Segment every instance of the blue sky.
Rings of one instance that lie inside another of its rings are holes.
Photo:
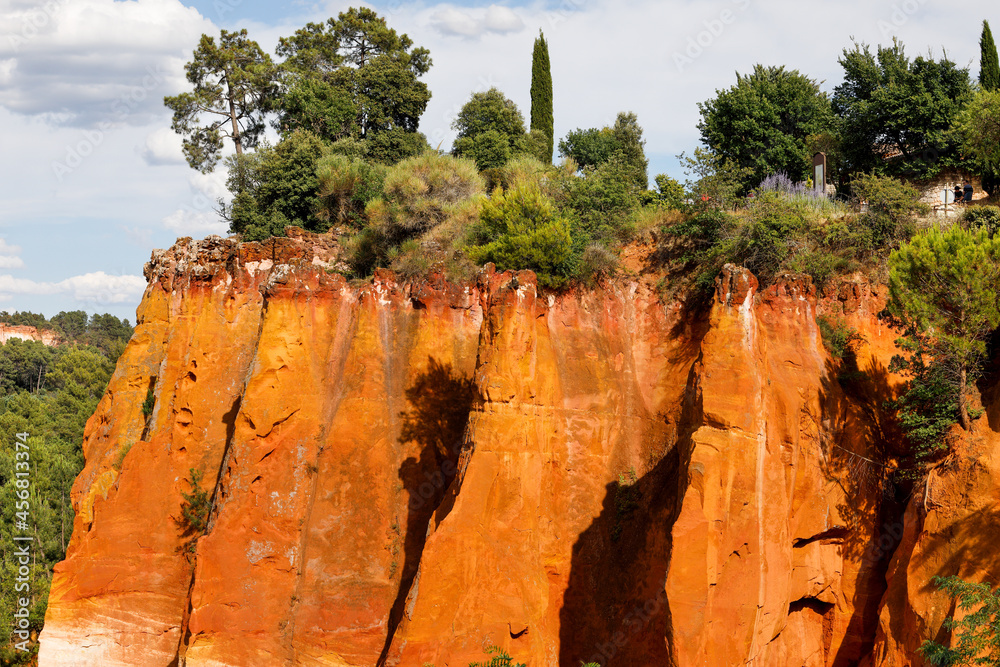
[[[245,0],[49,0],[6,0],[0,8],[0,222],[0,309],[55,313],[64,310],[109,312],[132,321],[145,284],[141,271],[153,248],[169,247],[179,235],[199,237],[226,231],[213,212],[215,199],[225,195],[224,174],[201,175],[185,165],[161,98],[187,89],[183,69],[201,34],[245,27],[266,51],[308,21],[321,21],[359,3]],[[984,17],[1000,30],[1000,13],[986,0],[942,4],[924,0],[811,3],[770,0],[675,1],[561,0],[526,2],[406,2],[393,0],[368,4],[387,17],[388,24],[430,50],[435,64],[424,79],[434,95],[420,126],[433,145],[448,149],[453,138],[449,123],[472,92],[497,86],[528,113],[531,45],[540,28],[546,33],[553,69],[556,136],[561,137],[574,128],[610,125],[618,111],[635,111],[645,131],[651,176],[663,172],[684,180],[675,156],[699,146],[697,105],[735,82],[735,72],[749,72],[755,63],[785,66],[820,80],[828,92],[842,79],[837,57],[853,38],[874,45],[899,37],[911,55],[947,49],[948,56],[977,75],[979,28]]]

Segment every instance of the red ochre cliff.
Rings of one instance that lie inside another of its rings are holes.
[[[153,256],[135,333],[84,436],[86,466],[74,485],[75,527],[67,559],[56,568],[38,662],[48,666],[467,665],[493,643],[532,667],[567,665],[920,665],[915,651],[925,637],[948,640],[941,623],[953,608],[928,582],[936,574],[994,580],[1000,487],[1000,401],[984,390],[986,414],[959,453],[911,488],[895,483],[879,461],[899,443],[881,411],[897,380],[886,371],[896,335],[877,319],[886,290],[846,280],[820,294],[804,276],[785,275],[763,291],[748,271],[727,266],[710,307],[661,302],[652,278],[632,278],[552,296],[537,289],[533,274],[484,271],[467,285],[453,284],[436,275],[406,284],[384,271],[365,283],[349,282],[329,268],[338,257],[328,237],[300,234],[262,244],[185,239]],[[856,368],[844,376],[822,348],[816,314],[842,316],[865,337]],[[192,491],[192,468],[213,505],[204,535],[185,529],[181,508]],[[151,387],[156,401],[147,418],[142,405]]]

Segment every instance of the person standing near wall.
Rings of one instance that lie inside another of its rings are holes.
[[[972,201],[974,190],[972,185],[970,181],[966,179],[964,187],[964,200],[967,204]]]

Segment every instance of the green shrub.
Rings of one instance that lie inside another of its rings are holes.
[[[851,261],[827,249],[808,249],[792,256],[787,263],[787,268],[793,272],[806,274],[812,277],[815,285],[821,286],[836,275],[840,275],[851,270],[853,266]]]
[[[673,209],[679,209],[684,205],[685,193],[683,185],[674,179],[664,174],[659,174],[654,178],[657,188],[657,197],[662,206]]]
[[[531,269],[535,272],[541,285],[552,287],[559,287],[570,274],[573,248],[569,222],[560,215],[552,201],[542,193],[538,183],[522,183],[507,191],[496,189],[490,199],[483,201],[480,211],[480,222],[472,244],[468,249],[469,257],[477,263],[493,262],[501,270]]]
[[[382,194],[387,168],[356,158],[351,158],[341,154],[334,154],[322,158],[317,165],[318,195],[318,207],[316,216],[326,224],[327,228],[347,225],[359,227],[365,223],[364,212],[367,205]]]
[[[185,545],[187,551],[193,551],[196,539],[205,533],[207,529],[211,505],[211,496],[209,490],[203,489],[200,484],[202,477],[201,471],[193,467],[189,471],[191,492],[187,493],[182,492],[181,517],[174,520],[181,532],[181,536],[190,538]]]
[[[636,168],[626,162],[616,153],[607,161],[594,170],[585,170],[583,177],[572,176],[563,179],[557,187],[562,190],[558,195],[560,207],[565,214],[573,219],[574,234],[587,242],[598,241],[609,243],[626,240],[629,218],[640,206],[639,190],[634,187],[631,180],[635,175]]]
[[[952,647],[948,647],[926,639],[918,650],[931,665],[1000,665],[1000,590],[994,590],[991,584],[986,582],[980,583],[967,582],[956,576],[941,577],[935,576],[932,580],[934,584],[957,602],[956,607],[963,612],[960,619],[949,617],[944,621],[944,628],[952,633]]]
[[[486,654],[493,656],[489,661],[469,663],[469,667],[526,667],[525,663],[513,663],[511,656],[502,649],[496,646],[490,646],[485,649]]]
[[[453,219],[468,220],[468,203],[483,193],[483,181],[472,161],[429,153],[401,161],[389,169],[383,182],[382,196],[371,200],[364,210],[369,224],[345,242],[348,262],[358,276],[368,275],[376,267],[387,267],[398,253],[395,249],[407,240],[418,238]],[[452,230],[452,236],[457,236],[461,230]]]
[[[888,176],[880,176],[873,174],[857,174],[851,182],[852,195],[859,209],[865,202],[865,210],[857,216],[851,230],[851,243],[862,257],[885,252],[908,240],[914,234],[916,217],[927,212],[927,206],[919,202],[920,193],[915,187]]]
[[[272,236],[282,236],[286,225],[295,225],[311,231],[321,231],[325,229],[316,218],[318,182],[316,172],[317,163],[323,155],[324,145],[319,137],[304,130],[296,130],[283,139],[276,147],[262,146],[256,151],[229,158],[230,169],[226,187],[235,195],[231,205],[223,210],[223,215],[230,223],[230,232],[241,234],[245,240],[258,240]]]
[[[577,272],[577,276],[586,281],[590,281],[601,276],[611,276],[617,271],[619,262],[616,254],[600,243],[591,243],[584,251],[580,259]]]
[[[822,315],[817,317],[817,323],[824,346],[833,358],[838,360],[853,352],[856,345],[864,340],[862,336],[842,319]]]
[[[969,206],[964,212],[962,216],[962,222],[968,229],[981,228],[986,229],[990,237],[994,236],[997,231],[1000,230],[1000,207],[989,205],[980,205],[976,206]]]
[[[730,218],[736,225],[725,226],[720,231],[720,239],[714,250],[718,257],[716,264],[728,262],[743,266],[755,274],[762,283],[766,283],[777,274],[791,254],[793,241],[809,230],[809,224],[801,210],[791,205],[777,193],[762,193],[748,208],[745,215]]]
[[[145,418],[148,419],[152,414],[155,404],[155,399],[156,399],[154,391],[155,378],[150,384],[144,401],[142,405],[142,411]]]

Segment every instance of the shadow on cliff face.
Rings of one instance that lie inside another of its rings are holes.
[[[384,665],[393,636],[402,616],[406,598],[418,569],[430,519],[441,503],[457,471],[465,430],[475,398],[475,387],[471,378],[456,375],[449,364],[442,364],[430,356],[426,372],[420,374],[405,392],[410,410],[401,413],[403,424],[399,440],[401,444],[415,442],[420,448],[419,457],[409,457],[400,466],[398,474],[408,499],[405,527],[394,525],[395,532],[405,531],[401,537],[402,554],[395,554],[394,567],[400,568],[400,586],[389,616],[387,638],[377,665]]]
[[[844,498],[835,508],[843,523],[825,536],[840,541],[844,560],[859,563],[858,582],[852,602],[854,612],[848,624],[843,644],[830,664],[844,667],[855,664],[873,649],[878,625],[879,604],[886,589],[886,575],[890,561],[903,536],[903,514],[913,487],[912,481],[902,474],[895,463],[904,452],[901,448],[902,434],[893,411],[885,404],[896,396],[887,368],[872,356],[860,365],[852,351],[839,363],[828,362],[820,396],[823,426],[826,438],[823,463],[825,477],[839,486]]]
[[[666,576],[671,554],[671,531],[678,514],[687,479],[686,471],[691,449],[690,436],[700,423],[701,407],[696,370],[693,366],[689,374],[688,395],[678,425],[679,441],[645,474],[637,478],[632,470],[619,472],[618,480],[607,484],[600,514],[578,538],[573,548],[569,581],[560,613],[560,665],[579,665],[593,661],[602,667],[673,664],[670,610],[665,590]]]

